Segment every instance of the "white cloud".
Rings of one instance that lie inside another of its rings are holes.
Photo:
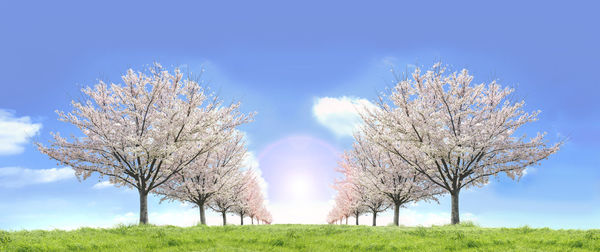
[[[537,167],[528,167],[523,170],[522,177],[524,177],[524,176],[536,173],[538,169]]]
[[[313,114],[319,123],[327,127],[337,136],[352,136],[355,130],[361,125],[362,121],[358,112],[364,109],[373,109],[377,107],[367,99],[343,96],[338,98],[330,97],[322,97],[315,99],[313,106]]]
[[[70,167],[62,168],[40,169],[30,169],[18,167],[5,167],[0,169],[0,187],[15,188],[36,184],[50,183],[56,181],[70,179],[75,177],[74,172]]]
[[[25,150],[23,145],[28,142],[30,138],[38,134],[43,124],[36,123],[32,123],[31,118],[26,116],[22,117],[15,117],[13,112],[6,110],[0,109],[0,155],[20,154]]]
[[[113,218],[112,223],[108,226],[112,225],[117,224],[133,224],[137,223],[138,217],[135,213],[131,212],[126,212],[128,213],[118,215]]]
[[[115,185],[109,182],[111,181],[102,181],[100,182],[99,182],[95,184],[94,184],[92,188],[97,189],[102,189],[110,187],[112,187]]]

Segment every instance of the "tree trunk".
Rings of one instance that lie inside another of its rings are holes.
[[[358,212],[355,216],[355,219],[356,225],[359,225],[359,216]]]
[[[372,219],[373,223],[372,221],[372,226],[376,226],[376,220],[377,212],[375,211],[373,211],[373,221]]]
[[[251,217],[251,224],[254,225],[254,219],[255,218]]]
[[[394,206],[394,222],[393,222],[395,226],[399,226],[399,215],[400,203],[395,203]]]
[[[145,192],[141,190],[139,190],[140,203],[139,220],[139,224],[148,224],[148,214],[147,199],[148,193]]]
[[[200,222],[202,225],[206,225],[206,221],[205,214],[204,204],[203,203],[201,204],[197,204],[199,209],[200,215]]]
[[[346,217],[345,222],[346,225],[348,225],[348,217]]]
[[[451,224],[458,224],[460,223],[459,212],[459,190],[458,190],[453,193],[451,193],[451,197],[452,203],[451,202],[452,207],[451,216]]]
[[[244,216],[242,215],[240,215],[241,219],[240,225],[244,225]]]
[[[224,211],[222,212],[223,226],[227,225],[226,224],[226,211]]]

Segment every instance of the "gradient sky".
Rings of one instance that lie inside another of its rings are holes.
[[[600,228],[600,77],[598,73],[600,54],[599,5],[576,1],[565,4],[502,1],[503,4],[485,4],[480,1],[401,3],[397,1],[372,1],[367,5],[342,2],[305,1],[294,3],[247,1],[198,4],[184,1],[131,3],[104,1],[100,4],[77,2],[66,3],[17,1],[1,1],[0,6],[0,198],[0,229],[71,228],[82,226],[106,226],[137,221],[138,197],[136,192],[101,183],[96,176],[79,183],[70,171],[39,153],[31,143],[50,139],[50,132],[77,133],[73,127],[57,121],[55,109],[68,110],[72,99],[79,97],[81,87],[95,84],[100,79],[116,82],[128,68],[142,70],[155,61],[171,68],[178,67],[197,73],[204,67],[203,79],[226,101],[241,100],[243,112],[258,111],[255,122],[243,127],[248,136],[253,165],[260,168],[275,223],[324,223],[334,192],[329,186],[338,175],[334,171],[338,155],[353,143],[348,131],[356,121],[355,115],[348,111],[349,104],[375,99],[378,93],[393,83],[390,68],[409,72],[416,65],[428,67],[440,59],[454,70],[469,68],[477,83],[495,80],[516,88],[515,97],[526,100],[526,110],[543,110],[538,122],[526,126],[522,132],[548,131],[551,142],[565,136],[570,139],[559,152],[531,170],[517,183],[502,176],[483,188],[468,190],[461,194],[461,215],[483,226],[524,226],[562,228]],[[450,201],[443,196],[439,203],[418,203],[401,210],[401,225],[443,224],[449,222]],[[197,209],[180,203],[159,203],[159,198],[152,197],[149,204],[150,222],[158,224],[191,225],[198,221]],[[389,212],[380,218],[379,225],[387,225],[391,220]],[[219,224],[219,218],[211,212],[208,224]],[[369,224],[370,215],[360,222]]]

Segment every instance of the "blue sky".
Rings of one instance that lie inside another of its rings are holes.
[[[516,87],[515,97],[525,99],[528,110],[542,109],[539,121],[524,128],[523,132],[547,131],[552,142],[566,135],[570,139],[559,152],[533,169],[517,183],[501,176],[485,187],[461,194],[461,214],[484,226],[546,226],[554,228],[598,228],[600,224],[600,84],[598,69],[600,36],[597,31],[599,5],[593,3],[575,1],[565,4],[542,2],[507,2],[491,4],[474,1],[407,3],[380,1],[363,4],[343,2],[247,2],[195,3],[183,1],[134,3],[28,2],[11,3],[3,1],[0,5],[0,193],[0,229],[43,228],[74,228],[80,226],[106,226],[137,220],[138,198],[134,191],[98,184],[97,177],[79,182],[65,169],[38,152],[31,142],[49,140],[49,132],[77,133],[73,127],[57,121],[54,110],[68,110],[72,99],[79,97],[81,87],[95,84],[100,79],[116,82],[129,67],[140,71],[155,61],[169,67],[178,67],[198,73],[202,67],[207,70],[202,78],[227,101],[240,100],[244,111],[258,111],[255,122],[243,127],[249,138],[249,148],[254,154],[253,164],[261,169],[275,223],[324,223],[334,192],[329,186],[335,177],[336,156],[351,145],[352,140],[342,128],[356,121],[352,114],[332,112],[326,109],[362,100],[370,100],[392,83],[391,67],[403,71],[415,65],[429,66],[440,59],[456,70],[468,67],[478,83],[498,79],[502,84]],[[402,223],[406,225],[427,225],[448,222],[450,206],[448,198],[442,198],[439,204],[419,203],[402,210]],[[160,203],[153,197],[150,203],[150,223],[190,225],[198,220],[197,209],[178,203]],[[382,216],[379,225],[386,225],[390,216]],[[209,217],[208,223],[218,224],[218,216]],[[368,223],[369,215],[361,222]]]

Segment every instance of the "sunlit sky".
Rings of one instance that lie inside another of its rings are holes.
[[[226,101],[241,101],[243,112],[258,111],[255,121],[242,127],[248,138],[248,146],[253,158],[246,163],[260,170],[274,223],[324,223],[334,195],[331,185],[338,174],[334,171],[338,156],[352,144],[351,130],[360,122],[353,111],[353,104],[367,104],[392,83],[391,67],[401,72],[414,69],[415,65],[427,67],[440,60],[455,70],[469,68],[477,83],[498,79],[501,84],[516,88],[515,97],[525,100],[527,110],[541,110],[540,120],[523,129],[523,133],[548,132],[551,142],[566,136],[569,140],[559,152],[531,170],[518,182],[502,176],[483,187],[461,193],[461,220],[471,220],[483,226],[524,226],[562,228],[598,228],[600,223],[600,115],[598,61],[600,57],[597,4],[574,2],[565,5],[516,1],[489,5],[478,1],[405,3],[381,1],[361,5],[347,2],[302,1],[297,3],[252,1],[209,3],[176,2],[165,3],[149,2],[56,3],[52,2],[2,1],[0,5],[0,182],[0,229],[75,228],[82,226],[112,226],[119,223],[135,223],[138,218],[138,194],[133,190],[114,187],[93,177],[79,182],[68,167],[62,167],[38,152],[31,143],[50,140],[50,132],[78,133],[73,127],[57,121],[55,110],[68,110],[72,99],[80,97],[79,88],[97,83],[99,79],[116,82],[129,67],[140,71],[155,62],[197,73],[204,69],[203,80]],[[442,197],[439,204],[419,202],[401,210],[400,224],[413,226],[449,223],[450,202],[448,197]],[[153,196],[149,204],[149,221],[156,224],[192,225],[198,222],[198,211],[190,205],[164,202]],[[208,225],[220,225],[220,217],[209,211]],[[391,211],[378,220],[378,225],[387,225],[391,220]],[[370,214],[360,218],[361,224],[370,224]],[[229,217],[229,222],[238,223],[239,217]]]

